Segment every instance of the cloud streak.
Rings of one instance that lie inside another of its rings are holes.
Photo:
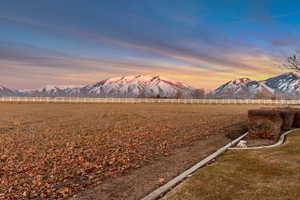
[[[180,60],[200,67],[205,67],[201,64],[211,65],[211,68],[217,71],[223,69],[218,69],[217,65],[240,68],[247,68],[253,70],[259,70],[254,66],[248,65],[237,60],[231,55],[236,52],[247,54],[261,54],[265,53],[261,51],[255,52],[251,52],[251,49],[255,49],[254,45],[246,44],[240,44],[237,48],[234,44],[239,42],[223,38],[223,41],[216,41],[209,32],[205,32],[196,29],[190,37],[190,38],[185,40],[191,44],[193,43],[193,37],[200,35],[201,37],[196,39],[194,43],[198,43],[197,48],[192,48],[187,45],[178,44],[173,41],[169,41],[164,38],[154,38],[143,37],[143,35],[132,35],[131,37],[123,38],[111,38],[108,36],[98,33],[93,33],[76,30],[77,29],[66,27],[52,26],[52,25],[32,20],[17,20],[16,18],[13,20],[23,23],[28,23],[35,26],[42,27],[46,27],[49,29],[55,29],[66,34],[72,34],[73,36],[98,42],[100,44],[105,43],[110,45],[117,46],[124,48],[138,50],[153,53],[158,55]]]
[[[294,33],[279,32],[275,20],[296,16],[299,12],[272,12],[268,1],[262,5],[257,1],[247,1],[248,6],[234,5],[241,10],[240,14],[233,13],[231,9],[225,10],[223,4],[227,5],[225,1],[219,1],[220,8],[203,1],[190,1],[183,4],[180,0],[170,7],[169,2],[139,1],[128,3],[121,1],[100,3],[96,1],[85,3],[78,1],[72,2],[72,8],[68,9],[61,5],[59,1],[54,0],[50,2],[22,3],[15,5],[6,2],[0,10],[0,23],[9,31],[3,31],[0,36],[11,38],[12,42],[0,42],[0,71],[9,74],[10,67],[23,81],[25,76],[21,72],[27,69],[37,77],[37,73],[47,76],[49,80],[75,82],[76,77],[82,81],[91,82],[104,77],[136,73],[150,73],[154,71],[177,79],[183,78],[179,81],[187,81],[197,87],[204,85],[209,88],[216,87],[220,81],[247,75],[251,78],[270,76],[281,72],[276,68],[280,63],[281,49],[297,46],[293,43],[297,38]],[[235,23],[227,23],[234,17],[241,19]],[[70,1],[65,1],[63,5],[70,5]],[[57,38],[62,42],[52,43]],[[28,80],[31,73],[25,73]],[[221,19],[229,15],[228,19]],[[56,50],[52,50],[54,45]],[[34,69],[39,71],[34,73]]]

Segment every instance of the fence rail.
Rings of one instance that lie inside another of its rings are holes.
[[[66,97],[9,97],[0,97],[0,103],[9,103],[7,102],[16,103],[162,103],[185,104],[264,104],[295,105],[300,105],[300,100],[275,100],[253,99],[161,99],[155,98],[157,99],[147,98],[88,98]]]

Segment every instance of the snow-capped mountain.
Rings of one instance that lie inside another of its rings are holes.
[[[194,89],[180,82],[173,81],[159,76],[147,76],[139,75],[137,76],[128,76],[112,78],[98,82],[98,83],[82,87],[50,86],[37,90],[30,91],[26,93],[26,96],[35,96],[44,97],[48,96],[53,97],[122,97],[155,97],[180,98],[191,98],[193,93]]]
[[[262,81],[264,83],[269,87],[275,90],[288,96],[293,96],[297,97],[297,95],[300,99],[300,73],[292,72],[290,73],[285,73],[275,77]]]
[[[57,86],[53,85],[48,85],[44,88],[43,88],[36,90],[32,90],[24,91],[25,96],[40,97],[65,97],[80,96],[80,86],[74,85],[60,85]]]
[[[45,88],[34,90],[15,90],[0,86],[0,96],[20,96],[53,97],[118,97],[123,98],[136,97],[141,98],[145,97],[188,98],[192,98],[196,91],[195,89],[180,82],[173,81],[159,76],[149,76],[139,75],[137,76],[128,76],[112,78],[100,81],[98,83],[85,86],[46,86]],[[300,99],[300,73],[291,72],[289,73],[285,73],[275,77],[260,81],[252,80],[248,78],[242,78],[230,81],[220,86],[211,93],[212,97],[217,98],[271,98],[275,97],[282,98],[295,98]]]
[[[226,83],[216,89],[212,93],[214,97],[225,98],[253,98],[260,94],[268,95],[272,96],[274,92],[275,91],[264,84],[264,83],[249,79],[250,78],[241,78],[239,79],[233,80]]]
[[[156,97],[181,98],[191,98],[193,93],[194,89],[180,82],[176,82],[159,76],[147,76],[139,75],[137,76],[130,76],[118,77],[104,80],[92,85],[89,85],[80,89],[80,94],[84,96],[109,97]]]
[[[247,78],[243,78],[231,81],[228,82],[214,90],[211,94],[215,97],[222,98],[264,98],[262,97],[269,98],[275,95],[280,95],[285,97],[289,97],[300,98],[300,73],[291,72],[289,73],[285,73],[275,77],[260,81],[251,80]]]
[[[16,96],[20,96],[20,94],[17,90],[11,89],[5,87],[0,85],[0,97]]]

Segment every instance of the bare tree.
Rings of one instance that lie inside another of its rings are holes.
[[[193,98],[198,99],[203,99],[205,96],[205,91],[202,89],[195,89],[193,93],[192,94]]]
[[[275,91],[271,98],[273,100],[279,100],[287,98],[286,97],[284,93],[279,92]]]
[[[256,99],[272,99],[272,94],[267,93],[263,91],[260,91],[256,93],[255,98]]]
[[[294,54],[294,55],[288,57],[286,61],[283,65],[283,67],[294,71],[300,72],[300,59],[298,55]]]
[[[183,97],[183,92],[179,89],[176,90],[175,98],[178,99],[182,99]]]

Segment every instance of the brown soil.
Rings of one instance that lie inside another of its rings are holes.
[[[140,199],[161,185],[160,179],[163,179],[165,183],[174,177],[184,171],[222,146],[231,140],[219,135],[218,136],[210,137],[204,140],[198,141],[191,146],[175,150],[174,155],[153,163],[137,170],[132,171],[127,175],[112,179],[92,189],[75,196],[70,200],[135,200]]]

